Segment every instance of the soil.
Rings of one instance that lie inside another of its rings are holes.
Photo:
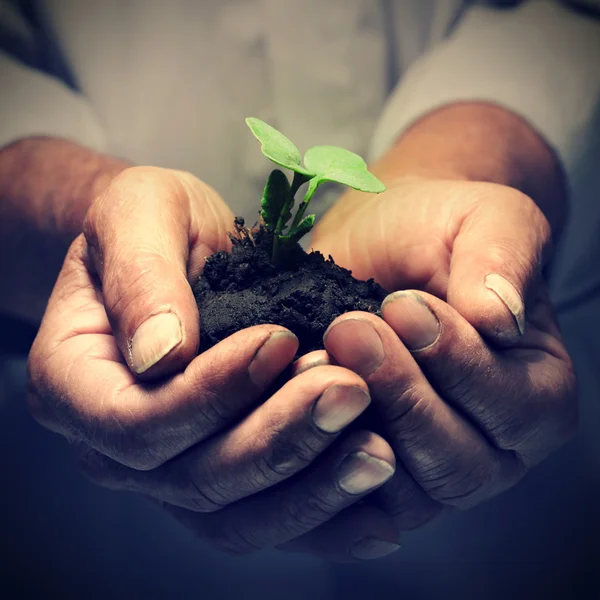
[[[291,330],[300,340],[298,356],[323,347],[323,334],[331,322],[342,313],[357,310],[379,314],[381,303],[388,293],[373,280],[363,281],[354,278],[350,271],[335,264],[331,256],[327,259],[319,252],[306,253],[298,244],[284,267],[275,267],[271,261],[272,234],[262,227],[251,230],[245,227],[243,219],[237,218],[235,222],[235,233],[230,235],[233,245],[231,253],[219,252],[208,258],[203,273],[193,288],[201,316],[201,352],[237,331],[258,324],[278,324]]]

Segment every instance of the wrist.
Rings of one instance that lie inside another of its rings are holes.
[[[35,322],[41,315],[70,243],[81,231],[83,220],[89,206],[112,178],[128,166],[126,162],[102,155],[65,140],[43,137],[33,137],[18,141],[0,150],[0,279],[2,283],[0,297],[0,310]]]
[[[30,137],[16,142],[0,150],[0,197],[2,201],[2,213],[12,220],[34,229],[54,240],[69,244],[81,231],[84,216],[93,200],[101,193],[113,177],[130,165],[124,161],[103,155],[65,140],[46,137]]]
[[[394,147],[374,166],[374,172],[387,184],[398,178],[413,177],[470,181],[484,181],[514,187],[533,199],[549,221],[554,237],[558,235],[565,218],[567,209],[566,181],[559,161],[554,152],[530,125],[512,112],[490,104],[480,103],[460,103],[446,106],[430,113],[418,121],[401,136]]]

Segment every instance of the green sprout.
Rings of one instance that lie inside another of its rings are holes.
[[[306,234],[312,229],[315,221],[315,214],[305,215],[309,203],[320,184],[327,181],[339,183],[364,192],[381,193],[386,189],[383,183],[368,171],[365,161],[356,154],[338,147],[326,145],[312,147],[305,153],[303,165],[299,150],[288,138],[271,126],[257,118],[251,117],[246,119],[246,123],[256,138],[260,141],[263,154],[277,165],[291,170],[294,174],[291,186],[284,172],[278,169],[273,170],[268,177],[261,202],[261,217],[266,229],[274,233],[272,259],[275,264],[281,264],[287,252]],[[292,211],[295,201],[295,196],[301,186],[305,183],[309,184],[292,220]]]

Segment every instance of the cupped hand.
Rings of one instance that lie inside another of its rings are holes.
[[[403,290],[391,294],[382,305],[382,319],[366,313],[350,313],[337,318],[325,334],[325,351],[303,359],[306,369],[333,363],[354,371],[367,382],[373,401],[370,409],[382,435],[390,442],[398,461],[394,477],[377,492],[375,504],[391,515],[400,531],[424,525],[445,508],[469,508],[511,487],[532,467],[571,437],[577,421],[576,381],[572,364],[562,341],[541,275],[550,244],[550,225],[530,198],[514,189],[497,184],[403,178],[391,183],[384,195],[367,197],[350,192],[326,217],[316,230],[313,245],[361,278],[373,277],[389,290]],[[315,552],[339,559],[339,550],[331,541],[331,531],[345,530],[344,512],[327,525],[281,546],[286,551]]]
[[[527,311],[534,299],[551,243],[550,227],[543,213],[529,197],[512,187],[491,183],[417,177],[387,177],[387,191],[379,195],[368,195],[357,192],[348,193],[328,212],[315,229],[312,245],[326,256],[331,254],[337,263],[352,270],[358,279],[373,278],[390,292],[403,289],[420,289],[445,300],[483,335],[494,343],[508,345],[515,343],[523,331]]]
[[[373,399],[372,406],[380,423],[380,432],[390,442],[398,461],[394,477],[377,492],[376,503],[390,514],[401,531],[424,525],[445,508],[469,508],[511,487],[532,467],[565,442],[573,432],[577,418],[576,381],[571,362],[563,344],[546,295],[542,292],[534,299],[524,334],[513,347],[501,349],[490,346],[457,311],[441,300],[427,293],[412,290],[393,293],[383,303],[382,318],[363,312],[347,313],[332,323],[325,336],[325,344],[330,360],[361,375],[368,385]],[[325,546],[321,531],[317,530],[283,546],[289,550],[302,551]]]
[[[293,333],[275,325],[261,325],[239,332],[197,357],[201,324],[190,284],[199,275],[206,255],[229,246],[226,232],[232,221],[231,213],[213,189],[186,173],[154,168],[131,168],[118,175],[87,214],[84,231],[69,250],[29,358],[29,407],[43,425],[67,437],[80,451],[84,470],[92,480],[108,487],[139,492],[159,501],[167,510],[219,549],[239,553],[279,544],[319,526],[392,477],[395,457],[388,444],[375,433],[354,432],[332,446],[340,432],[362,412],[371,400],[362,378],[339,365],[306,372],[280,386],[277,381],[294,357],[299,344]],[[370,508],[367,520],[360,518],[360,534],[366,537],[387,536],[396,529],[388,516]]]

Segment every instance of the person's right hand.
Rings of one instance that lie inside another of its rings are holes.
[[[269,397],[267,393],[294,357],[299,343],[292,333],[277,325],[262,325],[238,332],[197,357],[202,327],[190,284],[201,271],[206,256],[229,245],[226,233],[234,217],[213,189],[186,173],[156,168],[130,168],[118,175],[92,206],[85,220],[84,233],[72,244],[51,297],[29,359],[29,406],[37,421],[78,445],[85,471],[95,481],[108,487],[140,492],[159,501],[168,511],[218,548],[237,553],[278,545],[319,526],[387,480],[394,473],[394,456],[387,442],[371,432],[353,432],[329,448],[340,431],[362,413],[370,401],[366,384],[359,376],[337,365],[311,369],[291,379]],[[397,534],[391,519],[375,509],[357,506],[352,514],[356,527],[348,544],[374,538],[393,543]],[[360,546],[363,556],[373,547],[370,541]],[[276,485],[276,493],[265,492]]]

